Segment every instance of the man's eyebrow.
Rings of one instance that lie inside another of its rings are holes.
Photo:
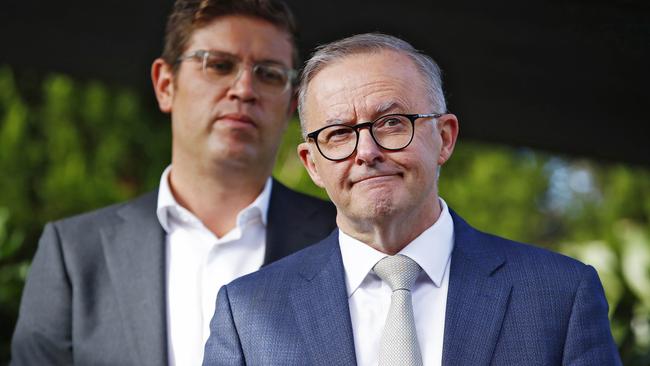
[[[210,48],[206,50],[212,54],[221,56],[234,58],[238,59],[239,57],[236,55],[229,52],[224,51],[216,49]]]
[[[344,120],[337,118],[330,118],[325,121],[325,125],[341,124],[346,124],[346,122]],[[348,125],[349,123],[349,122],[347,123]]]
[[[387,101],[377,105],[375,108],[375,115],[377,116],[381,116],[381,115],[391,111],[398,110],[404,110],[404,108],[401,103],[400,103],[396,101]]]
[[[402,104],[396,101],[387,101],[377,105],[374,109],[374,114],[375,118],[383,115],[390,112],[395,111],[404,111],[404,108]],[[344,124],[348,125],[355,124],[350,120],[346,120],[339,118],[330,118],[325,121],[325,125],[340,124]]]
[[[286,65],[282,62],[278,60],[274,59],[259,59],[261,60],[256,60],[255,63],[260,64],[272,64],[281,66],[285,67],[290,68],[290,67]]]
[[[228,52],[216,49],[209,48],[208,51],[213,54],[223,57],[233,58],[234,59],[242,61],[241,60],[241,59],[238,55]],[[276,59],[264,58],[263,59],[255,60],[253,61],[257,64],[271,64],[286,67],[288,68],[287,64],[286,66],[282,61]]]

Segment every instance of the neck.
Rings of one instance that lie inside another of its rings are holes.
[[[395,255],[436,222],[440,216],[441,212],[441,205],[436,197],[434,205],[423,205],[422,209],[392,215],[388,217],[374,218],[366,220],[357,218],[351,219],[340,213],[337,216],[337,226],[347,234],[379,251],[389,255]]]
[[[253,202],[262,191],[270,172],[266,172],[234,171],[230,169],[219,169],[215,166],[210,169],[201,169],[195,165],[179,164],[172,163],[172,168],[169,178],[169,183],[172,193],[179,204],[194,214],[212,232],[218,237],[222,237],[236,226],[236,219],[239,212]]]

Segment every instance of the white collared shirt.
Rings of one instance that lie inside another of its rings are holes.
[[[167,266],[166,270],[167,300],[167,333],[169,365],[198,365],[202,363],[205,342],[209,336],[209,323],[214,313],[217,291],[224,285],[241,276],[258,270],[263,263],[265,252],[267,214],[271,191],[272,179],[268,179],[261,194],[248,206],[237,214],[236,227],[221,238],[216,237],[197,217],[177,202],[173,195],[169,185],[169,177],[171,165],[162,174],[158,196],[157,216],[166,233]]]
[[[408,256],[416,261],[423,270],[416,281],[412,293],[412,299],[417,336],[421,351],[424,365],[441,365],[446,306],[451,255],[454,239],[453,221],[445,202],[440,198],[441,214],[437,221],[398,253]],[[375,264],[386,255],[359,241],[339,230],[339,241],[346,278],[346,282],[357,362],[358,366],[373,366],[378,364],[381,338],[391,299],[391,289],[372,270]]]

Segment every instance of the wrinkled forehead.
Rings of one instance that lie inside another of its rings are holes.
[[[349,55],[331,62],[319,70],[308,83],[305,101],[305,118],[309,128],[334,120],[344,123],[353,123],[364,120],[371,120],[383,113],[421,113],[413,111],[428,100],[422,76],[410,58],[394,51],[382,51],[355,54]]]

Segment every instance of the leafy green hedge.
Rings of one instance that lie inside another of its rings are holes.
[[[9,342],[13,329],[23,283],[41,231],[45,222],[124,200],[155,187],[170,155],[170,131],[168,118],[155,110],[152,101],[130,90],[93,82],[80,82],[63,75],[51,75],[42,80],[18,81],[10,68],[0,68],[0,236],[0,364],[9,359]],[[513,239],[533,243],[569,254],[597,268],[607,293],[614,334],[626,365],[648,365],[650,359],[650,171],[642,168],[563,158],[529,150],[482,144],[463,140],[461,115],[461,139],[453,158],[443,169],[440,180],[441,194],[454,209],[477,228]],[[273,175],[289,186],[325,198],[324,192],[313,185],[296,156],[296,146],[300,139],[299,125],[295,120],[290,123]]]

